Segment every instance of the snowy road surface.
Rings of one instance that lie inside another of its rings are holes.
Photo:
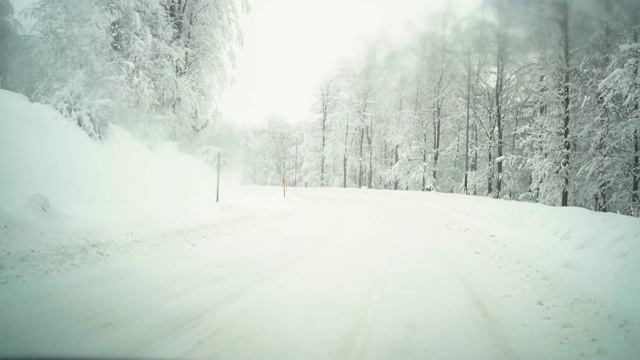
[[[14,281],[0,286],[0,355],[54,355],[165,358],[266,359],[546,359],[633,358],[640,353],[636,313],[620,310],[618,305],[592,295],[527,257],[523,249],[508,249],[516,237],[524,235],[515,223],[496,230],[430,198],[428,193],[414,197],[396,192],[292,189],[288,200],[276,199],[277,189],[257,188],[250,191],[254,201],[225,204],[223,220],[194,228],[146,235],[145,245],[103,261],[25,281]]]

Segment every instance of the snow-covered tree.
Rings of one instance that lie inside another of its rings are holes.
[[[169,47],[173,50],[170,58],[174,69],[173,84],[167,87],[167,99],[177,122],[175,136],[179,137],[198,132],[207,124],[216,108],[215,102],[220,93],[229,83],[229,71],[234,61],[234,46],[242,42],[242,34],[239,27],[236,0],[162,0],[171,31]]]
[[[8,79],[14,65],[15,59],[16,43],[18,36],[19,22],[13,17],[14,13],[14,9],[10,0],[0,0],[0,89],[8,88]]]
[[[92,137],[99,138],[105,134],[106,125],[120,104],[123,79],[111,45],[111,37],[108,31],[110,19],[100,1],[41,0],[27,10],[27,15],[35,21],[33,28],[34,35],[28,44],[32,61],[30,78],[26,79],[23,90],[31,97],[37,101],[51,104],[66,117],[74,121]]]
[[[73,120],[95,139],[105,135],[108,122],[123,123],[134,130],[145,129],[175,140],[192,140],[195,134],[202,130],[216,114],[216,99],[230,82],[229,71],[234,62],[234,48],[243,41],[238,21],[237,4],[235,0],[89,0],[80,2],[71,0],[40,0],[24,12],[34,23],[32,29],[21,42],[21,65],[27,69],[18,72],[17,89],[35,100],[54,105],[64,116]]]
[[[610,201],[618,211],[637,215],[640,208],[640,194],[639,190],[640,178],[640,144],[638,139],[640,130],[640,76],[639,72],[640,50],[640,32],[638,28],[640,17],[640,7],[636,5],[629,9],[630,21],[621,29],[624,41],[612,55],[609,75],[600,82],[598,89],[600,95],[598,99],[603,109],[603,126],[596,142],[596,150],[600,152],[598,159],[602,164],[598,168],[606,169],[607,177],[600,169],[600,187],[609,190],[611,194]],[[594,166],[598,166],[598,161],[593,161],[586,164],[586,169],[590,173]]]

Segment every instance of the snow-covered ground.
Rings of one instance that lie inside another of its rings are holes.
[[[182,153],[170,144],[142,145],[123,129],[113,125],[108,140],[95,143],[45,105],[30,104],[24,97],[0,90],[0,350],[0,356],[30,355],[147,358],[301,359],[637,359],[640,351],[640,219],[573,208],[558,208],[468,196],[397,191],[292,188],[285,200],[279,187],[234,186],[232,177],[223,178],[221,203],[215,204],[214,174],[201,162]]]
[[[637,279],[640,261],[640,220],[635,218],[472,197],[427,193],[326,189],[291,189],[288,199],[281,199],[280,189],[246,187],[221,204],[221,215],[213,223],[187,228],[106,235],[40,231],[3,220],[0,229],[4,241],[22,242],[25,247],[4,254],[0,306],[0,354],[150,357],[296,359],[300,358],[361,359],[635,359],[640,353],[640,283]],[[29,244],[34,240],[59,244],[47,254],[30,253]],[[7,260],[20,271],[7,271]]]

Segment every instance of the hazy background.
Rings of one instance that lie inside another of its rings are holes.
[[[242,18],[242,27],[245,34],[244,47],[239,50],[234,75],[237,84],[224,94],[219,105],[225,119],[240,125],[255,125],[264,121],[265,117],[273,115],[286,118],[290,122],[311,118],[309,110],[313,102],[312,98],[323,76],[332,70],[343,60],[352,60],[358,57],[367,43],[382,36],[397,43],[406,40],[419,29],[423,28],[427,15],[448,6],[460,12],[471,8],[479,1],[471,0],[460,1],[418,0],[329,0],[323,1],[279,0],[251,1],[251,12]]]

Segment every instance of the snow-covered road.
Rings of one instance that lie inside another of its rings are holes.
[[[212,224],[158,234],[137,250],[121,254],[103,262],[24,282],[12,282],[0,287],[0,355],[55,355],[163,358],[270,359],[526,359],[631,358],[639,353],[637,314],[614,310],[618,305],[592,295],[525,256],[523,249],[506,250],[523,228],[504,226],[500,231],[430,199],[428,193],[417,197],[395,192],[292,189],[288,200],[276,199],[276,189],[252,188],[249,201],[225,204],[223,219]]]

